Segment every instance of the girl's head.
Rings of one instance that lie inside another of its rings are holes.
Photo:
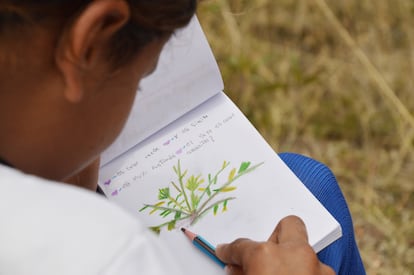
[[[48,178],[60,180],[70,176],[87,165],[94,159],[114,140],[121,130],[131,108],[139,81],[155,68],[161,48],[175,30],[186,25],[194,14],[196,7],[196,0],[1,0],[0,5],[0,127],[2,131],[0,138],[0,156],[21,170]]]
[[[125,4],[129,6],[129,17],[127,21],[117,32],[112,38],[108,52],[108,56],[115,65],[126,62],[143,47],[155,39],[169,36],[178,28],[185,26],[194,14],[196,7],[196,0],[125,0]],[[0,4],[0,45],[2,40],[9,39],[19,39],[23,34],[28,34],[35,28],[52,26],[55,29],[62,31],[69,27],[83,11],[94,2],[105,2],[105,0],[2,0]],[[115,10],[113,14],[108,16],[107,21],[116,20],[117,15]]]

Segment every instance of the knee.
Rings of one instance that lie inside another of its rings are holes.
[[[330,168],[326,165],[316,160],[303,155],[298,154],[294,153],[282,153],[278,155],[296,175],[302,182],[311,184],[313,181],[316,185],[318,183],[322,183],[330,185],[332,184],[337,185],[336,177]]]
[[[283,153],[279,155],[281,158],[293,172],[314,195],[323,203],[335,199],[339,199],[342,201],[343,196],[334,174],[330,168],[324,164],[306,156],[293,153]]]

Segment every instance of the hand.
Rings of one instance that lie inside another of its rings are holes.
[[[302,220],[294,216],[290,216],[285,218],[279,223],[267,242],[257,242],[247,239],[239,239],[229,244],[219,245],[216,250],[217,256],[224,262],[228,264],[226,268],[229,275],[294,275],[298,274],[303,275],[332,275],[336,273],[329,267],[320,262],[312,248],[308,243],[308,240],[306,228]]]
[[[66,183],[74,185],[85,188],[91,190],[95,192],[97,188],[98,176],[99,169],[100,165],[100,157],[99,157],[86,167],[82,170],[76,174],[65,180],[63,181]]]

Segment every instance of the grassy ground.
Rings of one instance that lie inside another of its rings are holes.
[[[291,151],[309,155],[329,165],[336,175],[348,201],[353,215],[357,238],[368,274],[414,274],[414,120],[412,115],[414,111],[414,2],[410,0],[349,0],[345,1],[325,0],[341,24],[337,26],[327,14],[326,7],[320,6],[321,0],[302,1],[294,0],[211,0],[202,2],[199,11],[199,16],[221,68],[227,92],[277,151]],[[395,101],[394,95],[398,96],[401,102]],[[375,66],[370,67],[367,60]]]

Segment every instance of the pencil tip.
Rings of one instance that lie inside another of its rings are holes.
[[[185,228],[181,228],[181,230],[189,239],[193,241],[197,236],[196,234],[190,231]]]

